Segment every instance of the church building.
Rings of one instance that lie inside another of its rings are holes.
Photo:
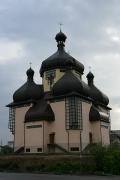
[[[108,107],[109,101],[108,97],[97,88],[94,83],[94,74],[90,71],[86,76],[88,83],[86,83],[82,80],[82,76],[84,72],[84,65],[77,60],[65,51],[65,47],[66,35],[61,31],[56,35],[55,39],[57,43],[57,51],[52,55],[42,62],[40,70],[40,75],[42,79],[42,84],[36,84],[34,81],[34,70],[30,67],[26,73],[27,77],[27,81],[13,94],[13,102],[7,105],[9,108],[9,128],[14,136],[14,151],[17,153],[63,153],[72,152],[76,153],[81,152],[90,144],[95,143],[100,143],[103,145],[109,145],[110,141],[110,112],[111,108]]]

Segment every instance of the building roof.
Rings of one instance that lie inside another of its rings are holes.
[[[65,51],[64,47],[67,36],[60,30],[60,31],[56,36],[55,38],[57,42],[58,49],[56,53],[49,57],[42,63],[40,71],[41,76],[43,76],[43,73],[46,71],[58,68],[65,70],[65,74],[54,84],[52,90],[50,94],[52,98],[65,97],[77,94],[77,96],[80,95],[80,97],[84,97],[84,98],[92,101],[97,104],[100,104],[107,108],[109,101],[108,97],[97,88],[94,84],[94,75],[90,71],[87,76],[88,82],[88,84],[87,84],[77,77],[72,71],[72,69],[76,70],[77,71],[81,74],[82,74],[84,70],[84,65],[79,62],[67,53]],[[45,94],[44,90],[43,89],[43,85],[37,85],[34,81],[33,79],[34,75],[34,71],[30,68],[26,71],[27,77],[27,82],[23,85],[16,91],[15,92],[13,96],[13,103],[6,105],[9,107],[16,106],[20,105],[33,103],[36,101],[40,100]]]
[[[108,97],[102,92],[94,85],[94,75],[90,72],[89,72],[86,77],[87,77],[88,81],[89,89],[90,87],[90,97],[96,101],[96,102],[100,102],[101,104],[108,105],[109,101]]]
[[[89,87],[86,85],[88,84],[86,84],[75,76],[69,69],[63,76],[62,78],[55,83],[52,89],[52,92],[54,96],[59,96],[69,94],[69,93],[76,92],[87,97],[89,97]]]
[[[29,69],[28,69],[26,73],[27,75],[27,82],[23,85],[16,91],[15,92],[13,95],[13,99],[15,103],[20,102],[26,101],[29,100],[36,100],[40,98],[43,94],[43,85],[38,85],[34,82],[33,78],[34,74],[34,72],[31,68]]]
[[[52,55],[42,62],[41,68],[40,71],[41,76],[43,76],[43,73],[46,71],[58,68],[67,70],[66,69],[70,68],[74,69],[82,74],[83,74],[84,69],[84,65],[78,61],[70,55],[65,51],[64,46],[65,46],[64,43],[66,39],[67,38],[65,34],[60,31],[56,36],[55,38],[58,44],[58,48],[57,52]]]
[[[47,103],[44,98],[43,96],[40,100],[36,101],[36,103],[33,103],[35,104],[31,107],[30,108],[26,113],[25,116],[25,122],[41,121],[42,120],[53,121],[55,119],[54,112],[52,110],[51,106],[48,104]]]
[[[108,105],[109,101],[108,97],[97,88],[92,82],[90,85],[88,81],[88,85],[84,82],[76,77],[73,72],[69,70],[70,71],[68,71],[63,75],[61,79],[56,82],[53,87],[52,90],[53,95],[56,96],[66,95],[73,92],[76,92],[83,96],[88,97],[92,99],[96,102],[102,104],[106,106]],[[94,77],[93,75],[92,77]]]
[[[109,114],[106,113],[101,110],[97,107],[93,105],[92,105],[90,109],[89,116],[89,120],[92,121],[97,121],[101,120],[107,122],[109,122]]]
[[[107,106],[109,102],[109,100],[107,96],[102,92],[94,85],[90,87],[91,89],[90,90],[90,94],[91,98],[95,99],[93,100],[97,102],[98,102]]]

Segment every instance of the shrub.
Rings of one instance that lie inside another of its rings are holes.
[[[13,148],[12,148],[7,145],[3,146],[2,146],[1,150],[0,155],[6,155],[14,153],[13,152]]]

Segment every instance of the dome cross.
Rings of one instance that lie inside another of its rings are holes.
[[[32,63],[31,61],[29,64],[31,69]]]
[[[59,23],[60,27],[60,31],[63,31],[61,30],[63,25],[62,23]]]

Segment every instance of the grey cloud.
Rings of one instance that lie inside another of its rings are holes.
[[[17,41],[24,45],[25,57],[13,59],[8,61],[7,64],[0,64],[0,84],[1,88],[0,92],[0,106],[2,110],[0,119],[1,123],[0,131],[0,135],[4,140],[8,134],[7,126],[8,120],[8,111],[5,105],[12,101],[12,95],[15,90],[26,81],[26,71],[31,60],[36,71],[35,79],[39,84],[41,81],[39,75],[39,69],[42,61],[57,50],[56,43],[54,38],[56,33],[59,31],[59,21],[64,24],[62,28],[67,34],[66,51],[70,51],[71,54],[85,65],[85,76],[88,71],[88,66],[92,66],[93,71],[95,75],[95,84],[110,97],[110,105],[115,108],[118,108],[120,102],[118,97],[120,90],[120,72],[119,74],[120,63],[116,60],[108,57],[114,57],[117,52],[119,55],[119,43],[111,42],[105,30],[109,27],[114,27],[119,30],[120,28],[119,22],[120,20],[120,2],[117,0],[109,0],[109,2],[105,0],[97,1],[99,0],[63,0],[59,1],[53,0],[14,0],[0,0],[0,38],[6,38],[11,41]],[[112,125],[113,129],[118,127],[120,115],[111,111]],[[99,60],[94,57],[101,55]],[[113,122],[115,118],[117,122]]]

